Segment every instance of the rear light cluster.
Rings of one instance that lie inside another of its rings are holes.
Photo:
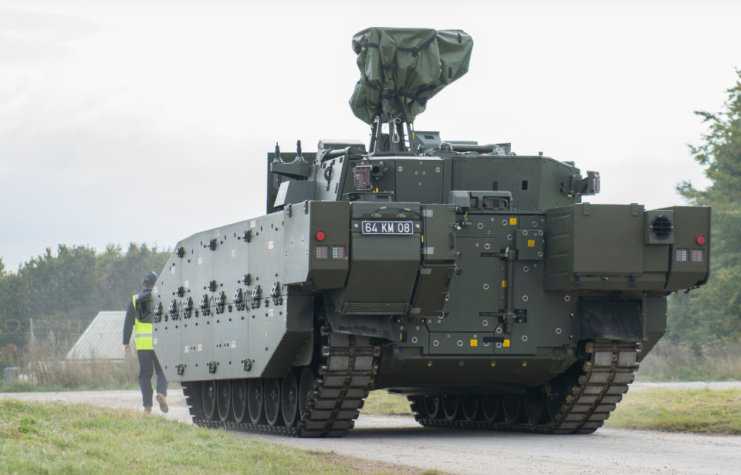
[[[701,249],[692,249],[691,252],[687,249],[676,249],[676,262],[688,262],[688,258],[693,262],[703,262],[704,258],[704,251]]]
[[[345,259],[346,255],[346,246],[331,246],[332,250],[331,255],[331,259]],[[330,246],[320,245],[316,247],[315,255],[316,259],[330,259],[329,248]]]
[[[704,249],[675,249],[675,262],[704,262]],[[703,234],[698,234],[695,240],[696,244],[702,246],[707,243],[707,237]]]
[[[346,246],[342,245],[335,245],[331,246],[331,255],[330,252],[330,246],[326,245],[317,245],[315,248],[315,259],[329,259],[330,257],[333,259],[346,259]],[[327,237],[325,231],[320,230],[315,233],[315,239],[320,242],[323,242]]]

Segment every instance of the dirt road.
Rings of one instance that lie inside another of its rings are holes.
[[[641,473],[702,474],[738,474],[741,470],[741,437],[707,436],[607,429],[601,429],[593,435],[575,436],[548,436],[528,434],[459,431],[422,428],[409,416],[361,415],[350,435],[342,439],[301,439],[235,434],[240,437],[255,437],[308,450],[329,451],[342,455],[420,468],[435,468],[449,473],[472,474],[504,473],[509,474],[637,474]],[[93,391],[79,392],[0,394],[0,398],[15,398],[30,400],[92,403],[105,406],[141,408],[141,397],[138,391]],[[181,391],[172,391],[169,399],[172,411],[164,417],[185,422],[191,422]]]

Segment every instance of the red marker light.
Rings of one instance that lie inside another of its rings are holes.
[[[706,237],[703,235],[701,234],[697,236],[696,241],[698,245],[704,245],[706,242]]]
[[[317,231],[315,235],[316,240],[320,241],[320,242],[325,240],[326,236],[325,232],[320,230],[321,231]]]

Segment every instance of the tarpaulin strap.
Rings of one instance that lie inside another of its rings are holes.
[[[371,43],[366,40],[364,44],[363,43],[363,48],[367,48],[371,47],[376,48],[380,48],[379,44]]]
[[[381,65],[383,70],[390,70],[394,68],[395,66],[395,64],[393,62],[388,65]]]
[[[367,77],[363,75],[363,78],[366,84],[373,89],[381,93],[381,97],[385,99],[391,99],[395,96],[402,96],[417,102],[421,104],[421,105],[425,105],[428,99],[426,98],[422,98],[404,91],[403,89],[398,91],[386,88],[382,88],[373,84]]]
[[[420,51],[426,48],[435,40],[437,36],[437,32],[435,32],[433,36],[422,44],[420,47],[409,48],[403,47],[397,47],[398,50],[407,51],[407,52],[411,52],[413,53],[413,57],[416,57]]]

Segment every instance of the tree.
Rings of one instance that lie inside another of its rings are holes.
[[[38,334],[53,331],[57,335],[77,335],[94,317],[100,310],[124,310],[131,299],[131,295],[142,290],[142,277],[149,271],[161,272],[170,254],[170,250],[160,251],[155,247],[150,249],[146,244],[138,245],[131,242],[125,254],[119,245],[108,245],[103,253],[98,254],[95,249],[85,246],[75,246],[59,245],[55,256],[50,247],[46,249],[45,253],[22,264],[16,273],[0,273],[0,329],[9,328],[7,332],[0,334],[0,346],[11,343],[21,347],[27,343],[28,322],[32,317]]]
[[[703,144],[689,147],[696,161],[706,167],[705,174],[712,183],[706,190],[698,190],[688,181],[678,186],[677,190],[691,205],[712,206],[711,255],[711,278],[705,287],[670,302],[670,331],[672,337],[699,342],[712,337],[741,338],[741,71],[736,71],[739,78],[734,87],[727,90],[728,98],[724,105],[724,110],[718,113],[696,112],[709,127],[709,132],[702,137]]]

